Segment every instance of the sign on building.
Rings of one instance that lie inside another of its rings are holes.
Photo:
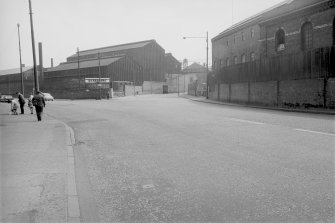
[[[90,84],[101,84],[110,83],[110,79],[108,78],[85,78],[85,83]]]

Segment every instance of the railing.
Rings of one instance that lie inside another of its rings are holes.
[[[334,46],[332,47],[328,47],[320,48],[310,51],[293,54],[286,54],[280,55],[270,58],[264,58],[254,61],[222,68],[215,72],[215,79],[222,83],[256,82],[268,81],[287,80],[322,78],[330,78],[335,77],[335,65]]]

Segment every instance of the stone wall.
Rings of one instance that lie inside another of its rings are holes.
[[[284,107],[288,106],[301,107],[323,107],[325,102],[326,107],[335,108],[335,78],[331,78],[326,81],[322,78],[317,79],[307,79],[284,81],[273,81],[263,82],[247,83],[225,84],[215,85],[215,91],[210,92],[209,98],[213,100],[218,100],[226,102],[261,105],[268,106],[279,106]]]

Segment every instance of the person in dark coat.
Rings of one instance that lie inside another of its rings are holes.
[[[17,96],[18,94],[18,99],[20,106],[21,114],[24,114],[24,107],[25,101],[24,97],[20,92],[16,92]]]
[[[45,106],[45,101],[44,97],[41,93],[40,91],[37,91],[35,96],[33,97],[32,102],[35,107],[35,109],[37,116],[38,121],[41,121],[42,119],[42,115],[43,109]]]

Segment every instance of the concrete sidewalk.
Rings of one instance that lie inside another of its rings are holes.
[[[260,106],[252,105],[238,104],[225,102],[212,100],[211,99],[207,99],[204,97],[199,97],[191,95],[185,94],[180,94],[180,97],[183,97],[191,100],[205,103],[218,104],[232,106],[242,107],[246,107],[262,109],[277,110],[289,112],[294,112],[309,113],[318,114],[335,115],[335,110],[333,109],[300,109],[290,108],[272,107]]]
[[[1,205],[0,216],[1,222],[80,222],[80,216],[75,181],[73,151],[72,147],[73,141],[73,133],[67,125],[44,114],[42,122],[38,122],[35,114],[31,115],[26,106],[25,110],[27,114],[21,115],[9,115],[10,104],[0,103],[0,122],[1,182]]]

